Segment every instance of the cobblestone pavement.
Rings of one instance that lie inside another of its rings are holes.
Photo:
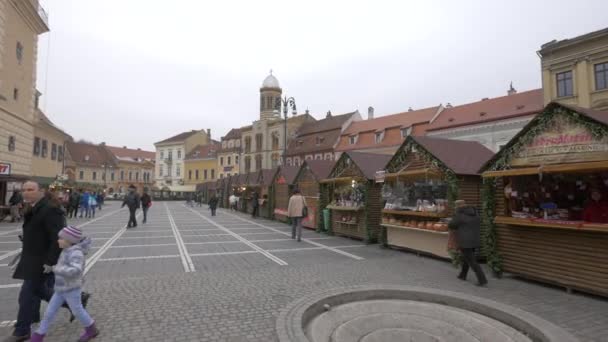
[[[488,288],[480,289],[473,285],[473,276],[468,283],[456,280],[456,271],[449,263],[398,251],[384,249],[346,238],[332,237],[306,230],[301,243],[291,240],[289,227],[282,223],[260,219],[253,220],[249,215],[221,210],[212,218],[207,208],[189,208],[178,202],[155,202],[149,213],[149,222],[134,229],[125,229],[128,213],[119,209],[117,202],[111,202],[94,220],[75,220],[94,241],[94,248],[88,257],[86,290],[93,293],[89,309],[102,331],[97,341],[275,341],[275,318],[283,307],[301,296],[326,289],[352,285],[393,284],[429,287],[476,295],[512,305],[540,316],[567,329],[584,341],[608,341],[608,301],[510,278],[492,279]],[[19,247],[16,238],[18,226],[14,224],[0,223],[0,338],[11,333],[11,326],[16,316],[19,283],[12,279],[7,263],[11,253]],[[49,341],[75,341],[81,329],[77,322],[67,324],[67,315],[63,313],[48,336]]]

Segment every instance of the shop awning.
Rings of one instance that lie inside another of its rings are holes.
[[[521,168],[493,171],[487,171],[482,174],[482,177],[487,178],[491,178],[513,176],[534,175],[544,173],[553,173],[576,172],[584,172],[595,171],[608,170],[608,161],[601,161],[597,162],[576,163],[564,164],[558,164],[539,166],[537,167]]]

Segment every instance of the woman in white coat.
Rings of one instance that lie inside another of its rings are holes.
[[[306,202],[299,189],[295,189],[289,201],[288,210],[288,215],[291,219],[292,225],[292,239],[296,239],[297,235],[297,241],[300,242],[302,233],[302,220],[305,215],[306,207]]]

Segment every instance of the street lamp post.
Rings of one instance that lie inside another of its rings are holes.
[[[289,98],[285,96],[281,101],[282,108],[284,116],[284,141],[283,152],[282,165],[285,166],[286,164],[287,142],[287,127],[288,113],[290,106],[294,115],[297,113],[295,100],[293,97],[289,97]]]

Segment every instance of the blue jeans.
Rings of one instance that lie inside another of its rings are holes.
[[[66,302],[74,315],[84,327],[90,327],[94,322],[93,320],[84,308],[81,301],[82,288],[78,288],[65,292],[55,292],[50,301],[42,321],[37,332],[40,334],[45,335],[48,331],[54,319],[62,304]]]
[[[24,280],[19,295],[19,307],[17,320],[14,333],[15,336],[21,336],[28,335],[30,332],[31,326],[36,316],[39,316],[40,306],[41,300],[49,301],[53,295],[54,277],[51,273],[34,280],[30,279]]]
[[[296,237],[299,242],[301,240],[302,232],[302,217],[291,217],[292,225],[292,239],[296,239]]]

